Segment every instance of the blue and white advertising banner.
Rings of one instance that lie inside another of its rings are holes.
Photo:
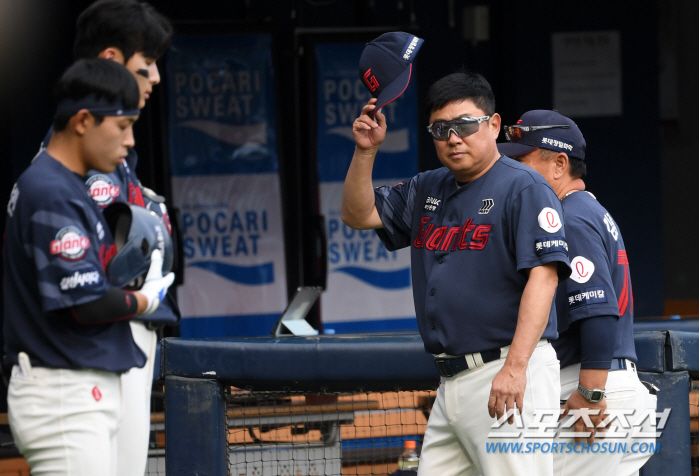
[[[373,230],[359,231],[344,225],[340,216],[340,210],[344,179],[354,151],[352,125],[371,96],[358,76],[358,62],[365,45],[361,43],[316,45],[317,94],[318,110],[318,141],[317,145],[321,211],[326,220],[328,243],[328,269],[327,290],[321,295],[321,313],[324,329],[339,332],[355,332],[417,329],[410,274],[410,253],[408,249],[389,253]],[[376,158],[373,177],[375,185],[394,184],[417,174],[417,103],[416,82],[414,76],[403,95],[383,108],[387,123],[387,134]]]
[[[185,284],[177,290],[183,318],[179,330],[183,337],[268,335],[287,304],[284,247],[275,123],[274,82],[271,55],[271,38],[267,35],[239,35],[235,36],[176,36],[167,57],[167,83],[169,106],[169,138],[173,201],[181,209],[186,273]]]

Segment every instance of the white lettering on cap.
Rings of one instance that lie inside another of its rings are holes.
[[[416,46],[418,42],[418,38],[417,37],[413,37],[413,38],[403,55],[403,59],[409,61],[410,57]]]

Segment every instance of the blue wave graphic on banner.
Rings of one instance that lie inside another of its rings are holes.
[[[373,286],[388,290],[396,290],[410,287],[410,268],[406,268],[393,271],[381,271],[358,267],[347,266],[334,269],[333,272],[340,272],[344,273]]]
[[[213,261],[198,261],[200,262],[190,263],[186,267],[195,267],[207,270],[228,280],[242,284],[251,285],[259,285],[270,284],[274,282],[274,271],[273,262],[252,266],[239,266]]]

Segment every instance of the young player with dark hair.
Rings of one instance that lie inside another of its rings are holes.
[[[379,111],[373,121],[376,99],[371,99],[353,125],[356,149],[345,180],[342,207],[343,222],[356,229],[376,229],[388,250],[410,247],[413,289],[418,326],[427,351],[433,354],[442,378],[424,436],[418,474],[551,475],[554,461],[550,453],[489,453],[487,441],[513,441],[509,438],[488,440],[496,416],[514,422],[516,409],[527,423],[533,421],[535,411],[558,408],[559,364],[549,340],[557,337],[555,309],[552,304],[558,281],[570,275],[560,203],[550,187],[540,174],[498,153],[496,141],[500,128],[500,117],[495,111],[495,98],[487,81],[479,74],[460,72],[442,78],[430,87],[427,99],[430,131],[442,168],[427,171],[394,186],[372,187],[372,170],[376,153],[386,134],[386,117]]]
[[[170,22],[147,3],[135,0],[98,0],[83,11],[77,20],[74,50],[76,58],[105,58],[123,64],[137,80],[140,90],[139,108],[143,108],[153,89],[161,80],[156,62],[169,46],[173,30]],[[156,311],[144,319],[134,319],[130,323],[135,341],[147,356],[147,363],[141,368],[134,368],[122,376],[125,410],[122,415],[117,437],[120,454],[129,454],[128,458],[119,458],[117,476],[127,476],[144,473],[146,467],[150,432],[150,405],[157,341],[157,329],[165,325],[173,325],[179,322],[180,314],[174,299],[169,293]],[[84,185],[97,205],[102,209],[115,202],[126,202],[145,207],[157,213],[169,227],[169,219],[163,198],[142,186],[135,172],[138,159],[137,152],[130,147],[126,159],[114,172],[108,174],[95,171],[88,173]]]
[[[79,60],[65,72],[56,89],[57,109],[53,135],[49,142],[15,184],[8,204],[4,256],[4,316],[5,356],[13,366],[8,391],[8,417],[15,442],[35,474],[76,476],[114,473],[118,457],[115,435],[122,411],[120,375],[134,367],[142,367],[147,359],[132,338],[129,319],[153,312],[174,280],[173,273],[161,277],[162,259],[156,250],[144,286],[138,291],[130,292],[109,286],[104,269],[114,250],[111,234],[100,210],[85,192],[84,183],[88,169],[110,174],[126,158],[128,148],[134,145],[132,126],[138,115],[139,89],[133,77],[121,64],[101,59]]]

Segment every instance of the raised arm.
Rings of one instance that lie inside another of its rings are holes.
[[[386,130],[386,123],[385,116],[380,112],[375,113],[376,121],[370,117],[374,114],[376,99],[372,98],[363,108],[360,117],[353,122],[353,132],[356,145],[353,157],[345,179],[343,193],[341,209],[341,217],[344,223],[355,229],[371,229],[384,228],[376,208],[372,180],[372,175],[374,160],[379,147],[385,138]]]

